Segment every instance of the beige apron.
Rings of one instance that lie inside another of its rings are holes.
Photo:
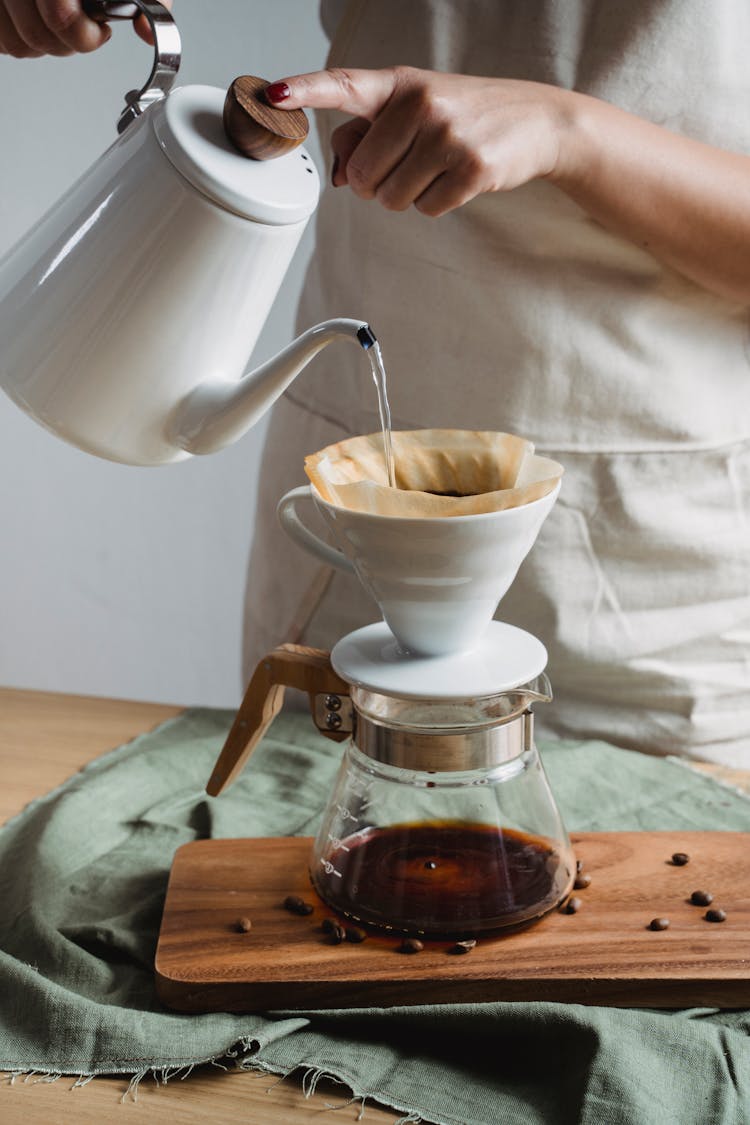
[[[553,186],[540,181],[504,195],[486,195],[437,221],[409,212],[393,214],[342,189],[327,191],[319,209],[317,250],[300,308],[300,328],[339,314],[368,319],[383,342],[395,428],[446,426],[506,430],[528,437],[567,468],[561,497],[497,615],[534,632],[548,646],[555,703],[538,712],[548,731],[567,737],[598,737],[652,753],[677,752],[750,768],[750,384],[747,309],[712,295],[654,260],[648,253],[606,232]],[[366,67],[403,63],[449,71],[530,79],[583,90],[673,129],[732,150],[750,152],[750,6],[735,0],[640,0],[634,3],[558,0],[361,0],[349,5],[332,50],[332,63]],[[334,440],[377,428],[376,400],[366,362],[356,348],[329,347],[291,387],[271,423],[248,588],[246,667],[285,638],[329,648],[343,633],[378,617],[373,604],[347,575],[327,573],[284,538],[275,521],[274,506],[285,490],[304,481],[302,456]],[[321,114],[324,136],[334,122]]]

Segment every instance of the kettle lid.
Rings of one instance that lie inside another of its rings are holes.
[[[193,85],[176,89],[152,106],[150,114],[157,141],[170,162],[194,187],[216,203],[250,220],[271,225],[287,225],[306,220],[316,208],[320,190],[319,176],[311,157],[302,146],[273,160],[259,161],[249,159],[238,152],[226,137],[223,124],[223,111],[226,91],[211,86]]]

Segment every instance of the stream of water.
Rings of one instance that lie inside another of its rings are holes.
[[[390,487],[396,488],[395,464],[391,432],[391,417],[386,384],[386,373],[379,343],[375,341],[367,350],[378,398],[378,407],[383,440],[383,450],[388,482]]]

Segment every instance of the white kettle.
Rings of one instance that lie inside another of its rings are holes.
[[[314,326],[258,370],[245,374],[247,361],[319,195],[319,175],[302,146],[271,160],[250,160],[229,143],[222,124],[225,90],[191,85],[165,95],[179,63],[179,40],[170,13],[152,0],[137,0],[136,4],[99,5],[104,19],[144,12],[155,35],[156,63],[145,89],[128,96],[119,138],[40,222],[0,262],[0,385],[19,406],[60,437],[100,457],[136,465],[156,465],[218,450],[241,436],[269,407],[319,349],[341,336],[369,347],[375,339],[363,321],[340,319]]]

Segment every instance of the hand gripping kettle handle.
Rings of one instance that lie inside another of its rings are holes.
[[[139,90],[130,90],[125,97],[125,107],[118,121],[117,130],[119,134],[155,101],[165,96],[172,87],[181,62],[181,42],[178,29],[170,10],[156,0],[135,0],[131,3],[120,0],[84,0],[83,7],[86,14],[97,22],[107,22],[111,20],[132,20],[141,14],[148,20],[154,43],[154,62],[148,78]]]
[[[282,707],[285,687],[293,687],[308,693],[318,729],[333,741],[342,741],[352,732],[340,697],[348,697],[349,685],[334,672],[327,652],[285,643],[276,648],[258,664],[206,787],[209,796],[218,796],[238,777],[251,753],[262,739]],[[323,708],[317,706],[318,696],[324,696]]]

